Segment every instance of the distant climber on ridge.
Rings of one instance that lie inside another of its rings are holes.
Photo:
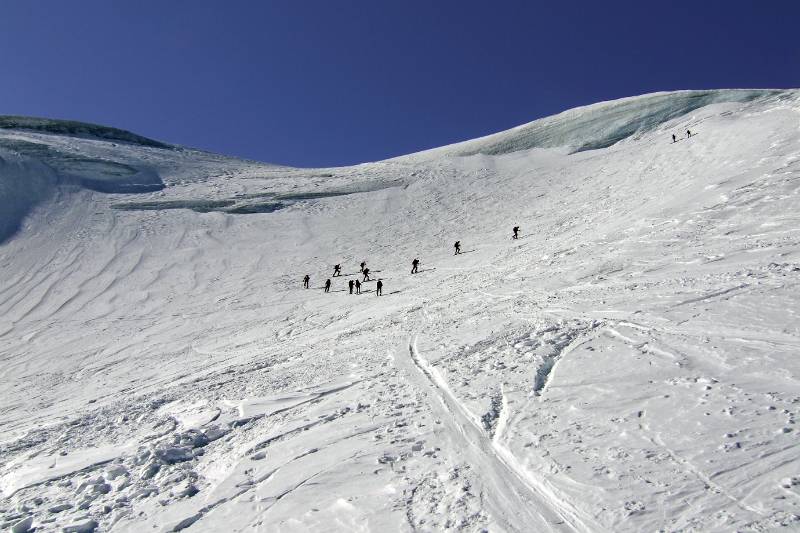
[[[303,282],[304,288],[308,289],[309,287],[310,276],[307,274],[306,274],[303,279]]]
[[[348,282],[349,289],[349,293],[352,294],[353,294],[354,286],[355,281],[352,279]]]
[[[418,268],[419,262],[418,258],[416,258],[412,261],[412,265],[411,274],[418,273]]]
[[[381,280],[380,279],[377,281],[376,288],[376,294],[377,296],[381,296],[382,294],[382,288],[383,284]]]
[[[460,241],[456,241],[454,244],[455,251],[454,255],[457,255],[461,253],[460,250],[461,248]]]
[[[361,294],[361,283],[357,278],[355,281],[356,294]]]
[[[366,262],[364,261],[363,260],[360,264],[360,272],[364,273],[363,272],[366,266]]]
[[[520,226],[514,226],[513,229],[513,239],[518,239],[519,227]]]
[[[334,271],[333,276],[335,277],[337,276],[341,276],[341,266],[340,264],[336,264],[335,266],[334,264]]]
[[[329,291],[330,293],[331,282],[330,278],[329,280],[328,278],[327,281],[325,283],[324,292],[328,293]]]
[[[366,268],[366,267],[362,270],[363,274],[363,282],[370,281],[372,280],[369,278],[369,272],[370,272],[369,268]]]
[[[690,138],[691,137],[691,133],[690,130],[687,129],[686,134],[687,134],[687,138]]]
[[[676,141],[676,136],[673,132],[672,137],[672,142],[675,143]]]

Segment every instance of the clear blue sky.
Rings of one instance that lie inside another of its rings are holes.
[[[119,127],[165,141],[272,162],[304,166],[342,165],[385,158],[489,134],[578,105],[660,90],[733,87],[800,87],[800,1],[582,1],[362,1],[117,1],[103,0],[57,1],[19,0],[3,2],[0,38],[0,113],[75,119]]]

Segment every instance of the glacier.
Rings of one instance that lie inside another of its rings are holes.
[[[0,527],[53,532],[73,526],[88,531],[787,531],[800,528],[800,458],[796,422],[800,406],[800,127],[800,91],[750,89],[660,92],[577,108],[493,135],[395,158],[347,167],[306,169],[249,161],[155,141],[115,128],[51,119],[0,116]],[[345,288],[365,260],[385,294],[376,298],[373,280],[356,296]],[[409,274],[414,257],[421,259],[419,274]],[[331,277],[334,264],[343,264],[343,277]],[[330,294],[320,288],[327,277],[334,281]],[[463,254],[452,255],[455,240],[461,240]],[[521,238],[511,239],[511,227],[520,225]],[[311,275],[311,289],[302,289],[303,275]]]

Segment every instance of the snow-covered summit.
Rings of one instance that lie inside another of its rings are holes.
[[[142,146],[166,149],[176,149],[177,147],[138,135],[121,129],[76,121],[20,116],[0,116],[0,129],[4,129],[37,132],[45,134],[96,139],[121,142]]]
[[[800,412],[800,292],[800,91],[693,91],[648,95],[576,109],[481,139],[374,163],[332,169],[296,169],[78,132],[0,127],[0,491],[0,526],[4,528],[89,531],[709,531],[797,529],[800,482],[796,421]],[[348,292],[363,260],[384,286],[381,298],[367,280],[359,296]],[[410,274],[412,259],[421,259],[420,273]],[[522,226],[521,239],[511,239],[511,227]],[[343,264],[343,276],[332,277],[333,264]],[[311,289],[302,289],[303,275],[311,275]]]
[[[10,237],[33,207],[52,195],[57,185],[69,185],[109,193],[140,193],[160,190],[170,184],[210,180],[210,175],[248,172],[272,174],[277,167],[179,147],[144,137],[121,129],[74,121],[0,115],[0,195],[8,207],[0,216],[0,242]],[[797,98],[792,91],[766,90],[708,90],[657,93],[596,104],[574,109],[489,136],[394,159],[402,161],[481,154],[500,155],[536,148],[554,148],[571,153],[607,147],[630,137],[644,134],[675,118],[712,104],[729,102],[738,103]],[[188,207],[203,211],[216,210],[250,213],[269,212],[284,205],[269,194],[253,196],[238,191],[235,196],[194,199],[178,199],[165,202],[121,202],[124,208],[145,205],[154,208]],[[319,194],[320,187],[334,194],[382,188],[386,183],[361,183],[354,187],[330,180],[300,194]],[[282,175],[310,175],[279,166]],[[330,172],[316,177],[331,178]]]
[[[774,99],[797,98],[791,91],[735,89],[731,90],[706,90],[661,92],[597,103],[572,109],[519,126],[506,131],[432,150],[433,154],[471,155],[475,154],[500,155],[533,148],[561,148],[573,152],[605,148],[629,137],[644,134],[671,120],[715,103],[745,103],[760,99]]]

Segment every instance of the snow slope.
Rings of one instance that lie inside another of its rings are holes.
[[[492,136],[381,162],[331,169],[293,169],[107,136],[94,130],[0,128],[0,196],[3,202],[0,254],[0,524],[52,532],[73,525],[88,531],[769,531],[800,528],[800,449],[795,422],[800,408],[800,292],[800,91],[695,91],[648,95],[576,109]],[[359,297],[345,290],[362,260],[385,282],[380,299],[369,281]],[[320,289],[336,262],[344,266],[329,295]],[[420,274],[408,274],[413,257],[421,258]],[[459,238],[464,253],[454,257],[451,244]],[[312,290],[300,288],[305,273],[311,274]],[[520,240],[510,240],[513,225],[523,228]]]

